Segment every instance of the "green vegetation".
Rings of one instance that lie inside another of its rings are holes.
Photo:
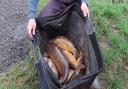
[[[113,2],[109,0],[91,0],[91,1],[90,5],[94,22],[94,24],[98,39],[103,52],[105,65],[104,64],[104,69],[100,76],[101,83],[103,87],[103,89],[128,89],[128,84],[127,86],[128,80],[128,42],[128,4],[127,6],[128,2],[123,0],[120,3],[119,0],[113,0]]]
[[[102,84],[103,89],[128,89],[128,43],[128,1],[126,0],[90,0],[90,9],[93,17],[94,25],[95,30],[97,35],[100,46],[103,52],[104,58],[104,69],[100,75],[99,75],[101,86]],[[26,57],[25,61],[23,61],[20,63],[13,65],[8,72],[0,74],[0,89],[39,89],[39,84],[36,71],[35,64],[34,51],[35,50],[31,49],[28,57]],[[47,1],[41,0],[40,0],[39,5],[39,12],[46,2]]]

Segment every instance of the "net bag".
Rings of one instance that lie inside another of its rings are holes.
[[[84,18],[82,14],[81,13],[80,15],[81,11],[79,4],[75,3],[72,4],[61,11],[57,13],[53,16],[51,16],[44,18],[40,18],[40,15],[36,20],[38,24],[38,28],[39,45],[40,53],[39,60],[36,66],[38,71],[40,84],[40,89],[88,89],[91,85],[92,83],[95,79],[98,74],[101,70],[103,66],[103,63],[101,53],[96,39],[95,34],[92,29],[90,21],[88,18]],[[64,85],[60,84],[58,80],[53,73],[44,59],[44,51],[46,47],[46,43],[50,40],[58,36],[64,36],[68,38],[74,44],[78,50],[82,50],[87,56],[85,60],[84,60],[87,64],[85,75],[79,76],[73,80],[69,82],[70,83]]]

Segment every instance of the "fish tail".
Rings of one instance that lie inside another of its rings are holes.
[[[75,68],[76,70],[80,69],[84,69],[85,67],[85,65],[84,65],[80,63],[76,65]]]

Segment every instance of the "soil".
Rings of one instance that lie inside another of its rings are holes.
[[[11,65],[18,62],[23,59],[24,59],[28,52],[27,42],[28,40],[26,36],[26,30],[27,14],[27,0],[0,0],[0,72],[6,71]]]

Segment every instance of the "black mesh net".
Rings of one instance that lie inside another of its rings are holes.
[[[43,89],[88,89],[94,80],[97,75],[101,70],[103,66],[102,58],[96,38],[91,26],[92,26],[89,19],[87,18],[82,18],[84,17],[80,14],[81,12],[80,7],[78,4],[74,3],[63,10],[57,13],[53,16],[42,18],[40,16],[37,18],[38,28],[39,39],[40,43],[39,47],[40,49],[40,53],[39,62],[37,63],[37,67],[39,75],[40,83],[40,88]],[[87,66],[85,74],[81,76],[79,76],[65,85],[61,85],[58,80],[53,73],[44,59],[44,51],[46,47],[46,43],[50,40],[58,36],[64,36],[68,38],[75,46],[78,50],[80,50],[87,55],[86,59],[84,60],[87,64]]]

